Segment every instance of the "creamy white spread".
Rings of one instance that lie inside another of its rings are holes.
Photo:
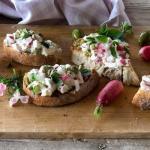
[[[82,85],[91,74],[91,71],[85,68],[82,65],[78,67],[70,65],[70,64],[63,65],[59,65],[57,64],[53,66],[47,65],[41,66],[40,69],[33,69],[27,73],[27,75],[28,83],[29,83],[27,88],[29,88],[35,95],[48,96],[52,96],[55,91],[56,93],[56,91],[62,94],[63,94],[70,91],[71,90],[79,91],[80,89],[81,83]]]
[[[50,40],[45,40],[42,35],[34,32],[34,31],[23,28],[25,29],[19,29],[15,32],[11,34],[7,34],[5,40],[4,38],[4,42],[7,47],[11,47],[15,50],[18,51],[32,54],[36,55],[38,54],[46,56],[55,54],[56,52],[60,52],[61,50],[61,48],[55,43]]]
[[[100,35],[97,33],[92,33],[88,35],[83,37],[83,42],[80,46],[81,49],[85,55],[86,56],[96,63],[101,63],[105,65],[105,67],[113,68],[117,68],[120,66],[127,66],[129,63],[129,55],[128,48],[129,50],[128,43],[124,42],[123,42],[120,40],[112,40],[111,38]]]
[[[142,78],[142,82],[140,84],[140,88],[145,91],[150,91],[150,75],[144,75]]]

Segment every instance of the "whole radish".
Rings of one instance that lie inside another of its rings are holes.
[[[111,102],[115,100],[118,95],[122,92],[124,88],[122,82],[117,80],[113,80],[108,83],[106,85],[99,93],[97,98],[96,101],[97,106],[96,107],[94,111],[94,115],[98,118],[102,113],[102,110],[103,106],[109,105]]]
[[[141,48],[139,52],[140,56],[146,61],[150,61],[150,46],[145,46]]]

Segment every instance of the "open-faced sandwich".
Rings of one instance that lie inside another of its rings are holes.
[[[82,65],[78,67],[67,64],[65,65],[61,65],[55,64],[54,66],[48,65],[44,65],[39,68],[41,69],[33,69],[27,73],[25,75],[23,79],[23,88],[26,94],[30,96],[31,98],[32,103],[33,103],[40,106],[59,106],[72,103],[78,101],[89,94],[97,84],[99,79],[98,75],[95,71],[91,71],[88,69],[84,68],[84,66]]]
[[[4,50],[8,55],[13,60],[20,63],[24,65],[35,66],[40,66],[46,64],[56,64],[62,51],[60,47],[55,43],[50,40],[45,40],[42,35],[34,32],[34,31],[25,28],[23,29],[19,29],[15,32],[11,34],[7,34],[5,39],[4,40]]]
[[[74,42],[71,48],[72,52],[72,58],[73,62],[77,65],[84,64],[87,68],[91,69],[95,69],[99,75],[99,76],[103,76],[107,77],[112,80],[113,79],[115,79],[122,80],[124,84],[129,85],[133,85],[138,86],[139,84],[139,79],[131,64],[131,62],[129,56],[129,50],[128,43],[122,41],[118,39],[113,40],[109,37],[101,35],[98,33],[92,33],[87,36],[85,36],[74,41]]]
[[[133,104],[136,106],[141,108],[142,109],[150,109],[150,75],[144,75],[142,78],[142,80],[140,84],[140,87],[138,91],[135,95],[132,101],[132,105]]]

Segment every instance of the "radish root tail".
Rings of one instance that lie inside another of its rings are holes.
[[[94,115],[97,119],[101,117],[102,113],[102,106],[96,106],[96,107],[94,111]]]

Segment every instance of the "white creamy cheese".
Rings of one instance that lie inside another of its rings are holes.
[[[42,96],[50,96],[55,92],[53,91],[58,91],[62,94],[68,92],[73,89],[73,90],[78,91],[80,90],[80,85],[84,83],[84,80],[83,75],[80,71],[80,69],[85,69],[83,68],[78,68],[74,66],[69,65],[71,64],[61,65],[55,64],[54,66],[46,65],[40,67],[40,69],[33,69],[27,73],[27,75],[29,82],[28,88],[32,90],[34,94],[39,94]],[[85,71],[87,72],[88,70],[86,69]],[[90,69],[89,72],[90,74]]]
[[[35,33],[31,30],[25,29],[20,29],[15,32],[16,33],[11,34],[7,34],[5,40],[4,38],[4,42],[8,47],[12,47],[15,49],[13,50],[21,51],[33,54],[35,55],[38,54],[45,55],[43,56],[53,55],[57,52],[61,52],[62,51],[60,47],[55,43],[50,40],[44,40],[42,36],[39,34]]]
[[[142,78],[142,82],[140,84],[140,88],[145,91],[150,91],[150,75],[144,75]]]
[[[112,40],[112,39],[108,37],[107,40],[107,42],[97,42],[97,41],[93,43],[95,37],[96,38],[101,35],[97,34],[99,33],[92,33],[87,36],[84,36],[83,38],[84,42],[82,43],[80,47],[83,52],[88,58],[96,63],[102,63],[106,66],[105,67],[113,68],[117,68],[121,66],[128,65],[128,62],[129,54],[126,52],[124,47],[128,47],[128,43],[120,41],[121,40]],[[117,46],[121,47],[120,49],[118,48],[117,47]],[[113,43],[118,43],[118,46],[117,44],[113,45],[115,44]],[[88,39],[91,38],[93,39]]]

